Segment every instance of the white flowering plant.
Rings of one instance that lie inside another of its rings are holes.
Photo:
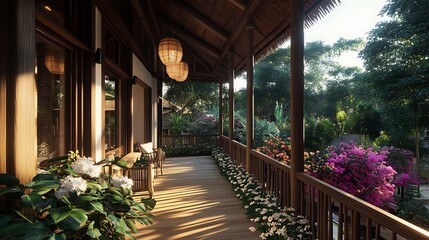
[[[264,192],[261,186],[245,168],[239,165],[220,149],[215,149],[212,154],[218,165],[221,173],[232,185],[234,191],[243,204],[251,221],[255,223],[257,227],[249,227],[249,230],[253,232],[259,230],[261,239],[284,239],[288,240],[303,239],[311,239],[312,233],[308,221],[302,216],[296,214],[294,208],[281,207],[274,196]]]
[[[5,179],[10,183],[15,183],[6,188],[0,189],[0,197],[16,200],[8,213],[0,214],[0,239],[123,239],[127,238],[134,239],[132,234],[137,233],[136,222],[147,225],[153,222],[151,211],[155,207],[156,200],[143,198],[138,202],[134,199],[132,189],[133,181],[126,177],[112,177],[102,172],[102,168],[113,164],[122,167],[126,167],[126,163],[118,159],[101,161],[95,164],[91,158],[80,157],[78,151],[69,153],[67,157],[49,160],[47,166],[34,177],[32,182],[25,184],[18,184],[19,180],[10,175],[2,174],[0,178],[0,186],[6,184]]]

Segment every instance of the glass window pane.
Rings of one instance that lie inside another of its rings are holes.
[[[37,153],[39,159],[44,159],[64,155],[66,154],[65,143],[65,77],[64,73],[65,67],[64,63],[65,57],[65,52],[64,48],[58,46],[36,37],[36,69],[35,69],[37,85]]]
[[[106,75],[105,78],[105,136],[105,150],[108,151],[118,147],[117,141],[118,137],[117,130],[118,121],[117,114],[118,116],[117,110],[118,112],[117,105],[117,88],[118,80],[110,75]]]

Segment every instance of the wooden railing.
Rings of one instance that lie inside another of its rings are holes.
[[[215,134],[210,134],[212,135],[162,135],[162,145],[174,146],[179,145],[184,145],[197,146],[203,144],[209,144],[217,146],[219,146],[219,135]]]
[[[219,139],[219,147],[223,149],[224,152],[231,155],[230,152],[229,142],[229,138],[223,135],[221,135]]]
[[[313,234],[313,239],[392,239],[401,239],[416,240],[429,239],[429,232],[391,214],[322,181],[304,173],[298,173],[297,176],[302,190],[301,197],[301,203],[302,209],[298,210],[309,220]],[[260,182],[265,191],[277,197],[282,206],[291,206],[290,167],[254,150],[250,150],[251,156],[249,170],[252,175]],[[237,142],[233,141],[233,148],[229,154],[238,164],[245,165],[246,159],[246,146]],[[223,136],[220,140],[220,146],[229,146],[229,139]]]

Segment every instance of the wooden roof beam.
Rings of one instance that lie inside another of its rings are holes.
[[[218,59],[218,61],[215,66],[213,70],[214,72],[218,68],[229,51],[231,47],[235,42],[242,32],[243,30],[246,26],[248,22],[249,17],[254,13],[261,0],[251,0],[242,16],[240,21],[232,35],[228,42],[225,44]]]
[[[244,4],[239,0],[230,0],[228,1],[237,7],[241,10],[244,11],[246,9],[246,5]]]
[[[161,39],[161,33],[159,25],[157,18],[155,14],[155,12],[152,1],[154,0],[147,0],[142,2],[146,3],[147,7],[149,10],[149,16],[154,26],[154,35],[156,39],[154,40],[160,41]]]
[[[141,23],[146,30],[153,44],[156,45],[159,40],[159,36],[158,38],[155,38],[154,33],[156,30],[151,28],[153,25],[148,22],[148,18],[144,12],[142,7],[141,5],[141,1],[137,0],[130,0],[131,5],[134,9]]]
[[[181,27],[171,22],[160,16],[158,18],[163,26],[183,39],[183,40],[188,42],[193,45],[202,50],[209,55],[217,59],[220,55],[219,50],[213,47],[207,43],[197,38],[193,35],[185,30],[181,29]]]
[[[191,9],[181,2],[177,1],[173,1],[169,0],[169,3],[173,6],[179,8],[184,11],[187,15],[191,17],[199,23],[206,27],[209,30],[225,41],[227,41],[230,37],[229,33],[224,30],[210,21],[205,17],[197,12]]]
[[[189,51],[194,57],[197,61],[201,63],[206,70],[210,72],[212,71],[212,66],[204,60],[201,56],[196,53],[195,52],[191,46],[185,42],[186,43],[182,43],[182,45],[186,50],[184,51]]]

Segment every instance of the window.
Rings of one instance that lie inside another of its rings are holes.
[[[105,96],[104,101],[105,99],[105,150],[108,151],[112,150],[118,147],[118,99],[118,87],[119,81],[114,77],[110,75],[106,74],[104,83],[105,85]]]
[[[65,143],[65,73],[65,49],[40,38],[36,36],[36,69],[35,67],[37,90],[37,157],[43,159],[64,155],[66,154]]]

